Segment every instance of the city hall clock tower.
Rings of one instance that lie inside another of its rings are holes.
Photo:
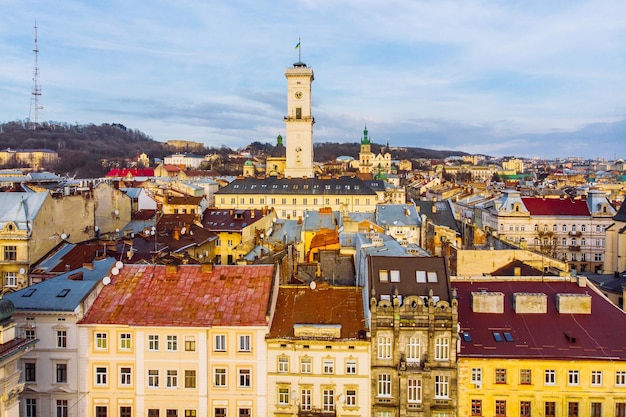
[[[299,177],[314,177],[313,160],[313,125],[315,121],[311,114],[311,86],[314,79],[313,70],[302,62],[296,62],[292,68],[287,68],[285,72],[288,85],[287,115],[284,119],[286,126],[286,159],[285,176],[294,178]]]

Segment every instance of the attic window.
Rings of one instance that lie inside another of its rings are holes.
[[[427,273],[428,282],[431,283],[436,283],[438,282],[437,273],[438,272],[430,271]]]
[[[388,282],[389,277],[388,272],[387,270],[379,270],[379,281],[382,282]]]
[[[238,189],[239,187],[238,183],[237,185],[236,183],[234,186],[235,189]]]
[[[400,271],[398,270],[390,270],[390,281],[393,282],[400,282]]]
[[[57,295],[57,297],[66,297],[69,292],[70,292],[70,289],[64,289],[60,291]]]
[[[499,332],[493,332],[493,336],[496,342],[503,342],[504,339],[503,338],[501,333]]]
[[[426,271],[416,271],[416,282],[421,283],[426,283]]]
[[[30,297],[35,293],[36,289],[29,289],[21,296],[24,297]]]

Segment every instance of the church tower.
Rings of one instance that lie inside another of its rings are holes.
[[[359,157],[359,172],[364,173],[372,173],[372,162],[374,155],[371,151],[371,144],[366,124],[363,132],[363,136],[361,139],[361,143]]]
[[[284,119],[286,124],[286,161],[285,176],[294,178],[299,177],[307,177],[312,178],[314,174],[313,161],[313,125],[315,121],[311,114],[311,86],[314,79],[313,70],[302,62],[296,62],[292,68],[287,68],[285,74],[288,85],[287,91],[288,95],[288,113]]]

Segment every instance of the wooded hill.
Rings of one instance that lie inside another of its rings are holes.
[[[0,149],[48,149],[58,152],[60,159],[60,163],[47,169],[61,175],[66,175],[78,178],[91,178],[103,176],[112,168],[129,167],[131,162],[136,162],[139,155],[144,152],[151,158],[162,158],[174,152],[165,143],[154,140],[143,132],[116,123],[97,125],[74,125],[63,123],[40,123],[35,129],[24,121],[14,121],[0,124]],[[351,156],[357,158],[360,148],[358,143],[326,143],[315,143],[315,161],[322,162],[335,160],[339,156]],[[452,155],[461,155],[465,153],[450,151],[439,151],[420,148],[408,148],[401,150],[391,150],[392,159],[442,159]],[[219,154],[225,156],[241,151],[223,145],[218,147],[206,147],[203,152],[195,152],[199,154]],[[245,148],[254,155],[263,154],[272,149],[274,145],[270,143],[253,142]],[[380,151],[380,145],[372,144],[372,151],[376,153]],[[18,168],[18,166],[5,166],[0,168]]]

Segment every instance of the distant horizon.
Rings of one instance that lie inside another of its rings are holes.
[[[485,0],[477,3],[392,0],[392,5],[373,1],[345,0],[334,2],[241,1],[234,4],[161,3],[157,7],[143,2],[113,0],[105,4],[76,0],[41,3],[28,0],[5,4],[0,19],[0,74],[0,118],[9,121],[29,119],[34,86],[34,28],[37,24],[39,120],[68,120],[81,124],[120,123],[143,132],[161,143],[173,139],[197,141],[214,148],[226,144],[235,149],[253,141],[266,142],[285,132],[286,90],[285,69],[300,59],[314,70],[313,96],[314,142],[358,142],[366,123],[375,143],[480,154],[548,159],[571,157],[614,159],[626,158],[626,43],[626,2],[610,0],[557,3],[529,0],[514,3]]]

